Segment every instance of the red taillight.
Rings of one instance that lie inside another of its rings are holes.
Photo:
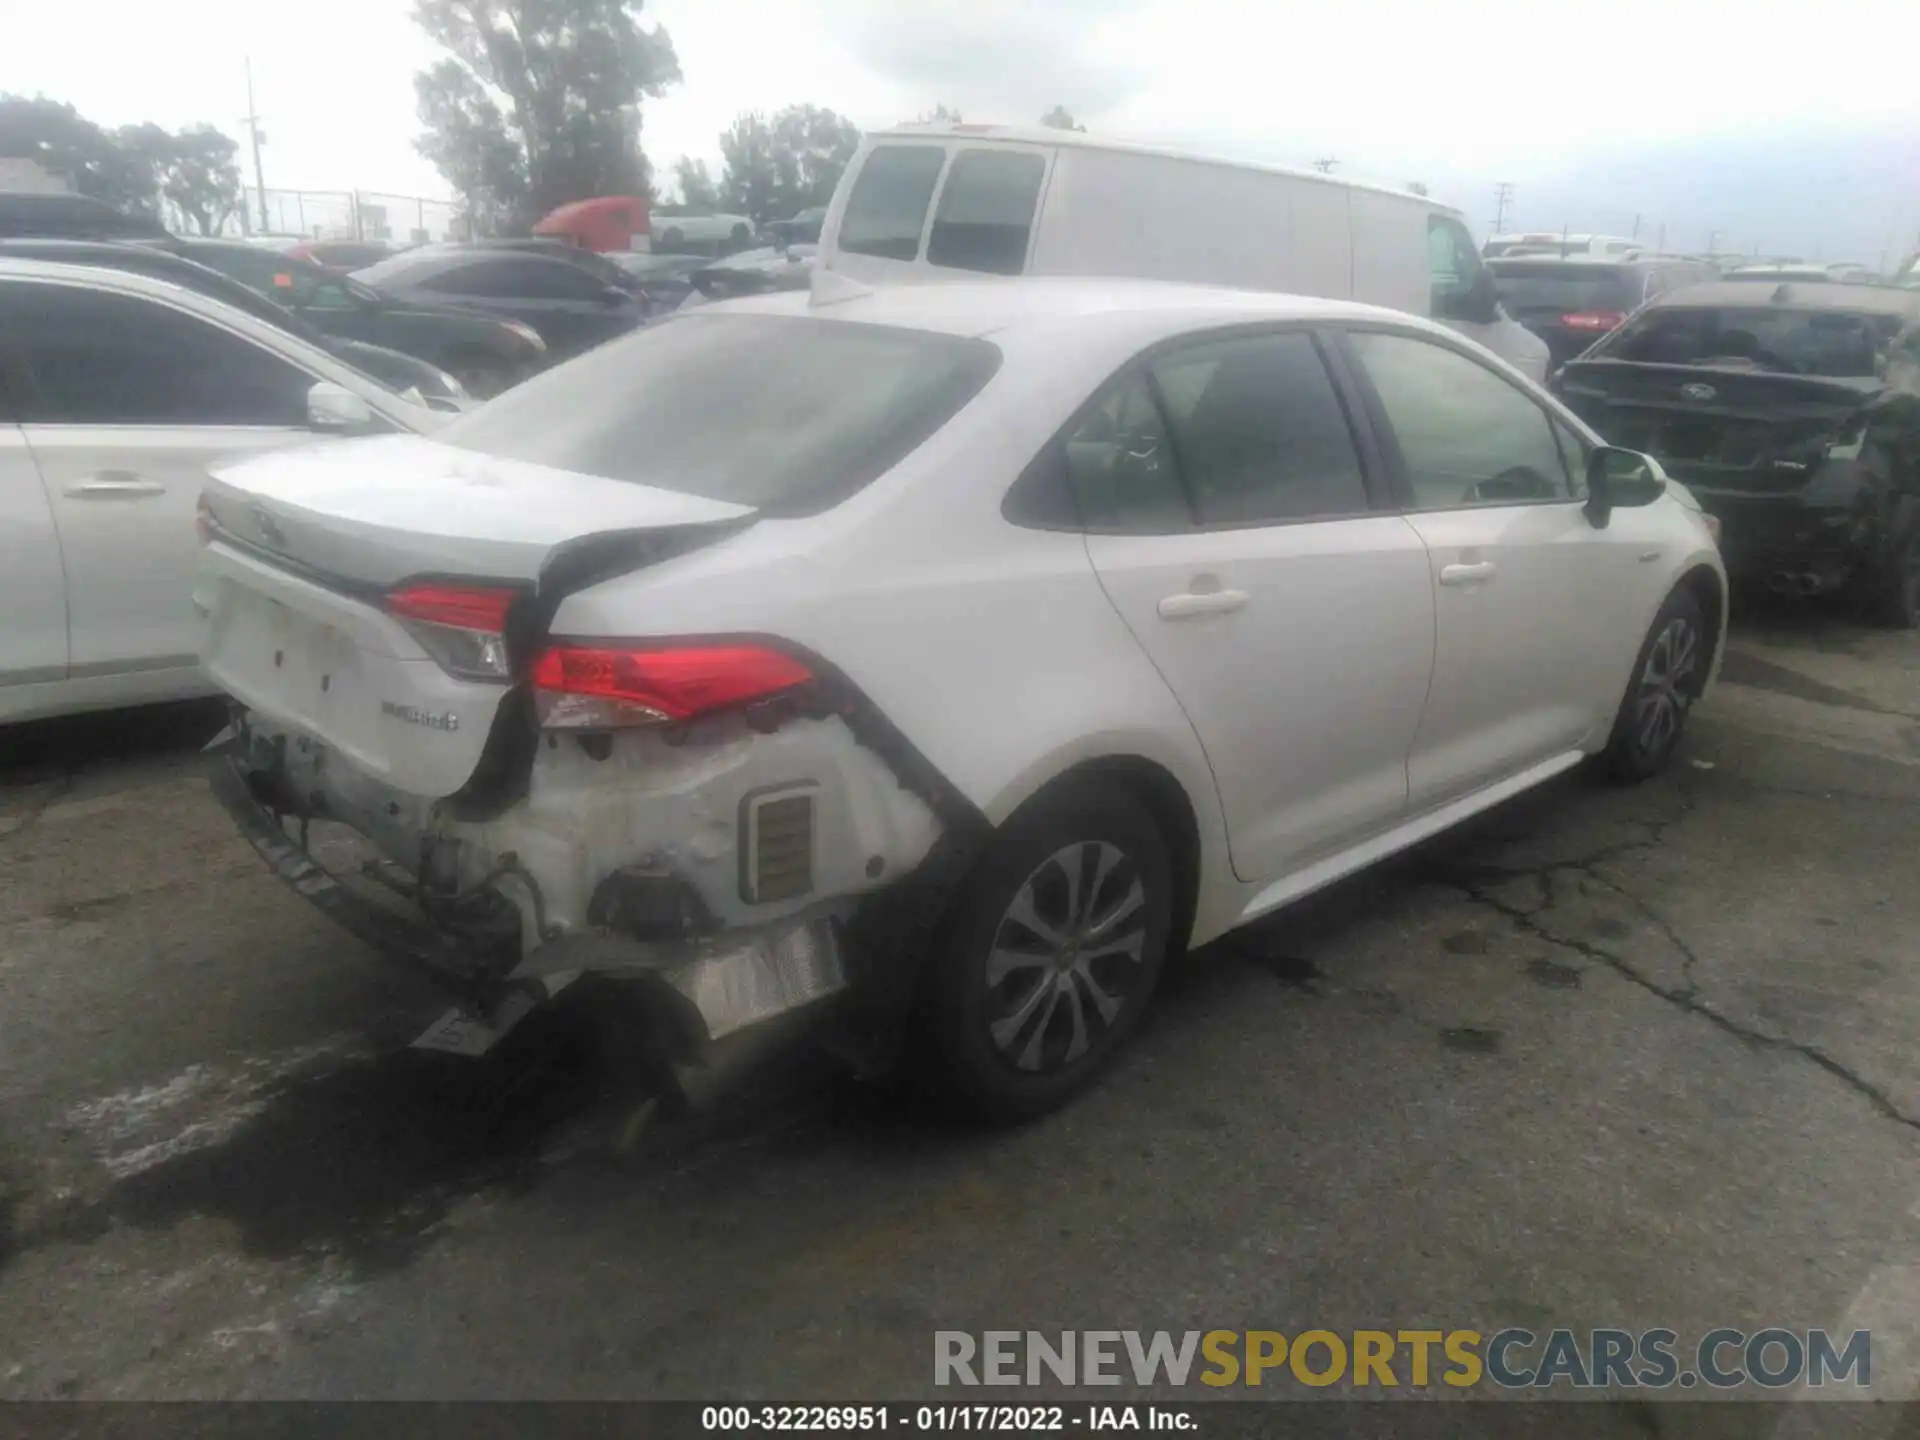
[[[504,637],[509,610],[519,594],[506,588],[419,582],[388,593],[384,604],[445,670],[459,678],[490,681],[508,679],[512,671]]]
[[[531,675],[542,723],[549,728],[588,729],[683,720],[764,699],[807,683],[814,677],[806,666],[782,652],[762,646],[742,644],[628,649],[559,645],[548,648],[535,660]]]
[[[516,596],[515,591],[485,587],[435,584],[415,584],[393,591],[386,597],[386,609],[395,616],[476,631],[503,633],[508,611]]]
[[[1561,324],[1570,329],[1599,332],[1617,329],[1626,317],[1623,312],[1586,312],[1561,315]]]

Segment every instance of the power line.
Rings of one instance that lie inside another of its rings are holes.
[[[1505,218],[1508,206],[1512,200],[1515,186],[1507,182],[1498,182],[1495,187],[1496,213],[1493,222],[1493,230],[1495,234],[1505,233]]]

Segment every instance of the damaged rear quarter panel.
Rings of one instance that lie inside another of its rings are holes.
[[[942,830],[928,803],[906,789],[881,758],[859,743],[840,718],[791,720],[773,733],[757,733],[736,716],[696,725],[677,737],[656,729],[614,732],[601,760],[571,734],[542,737],[524,801],[490,821],[445,823],[443,832],[463,839],[462,881],[474,884],[509,851],[542,887],[547,924],[573,932],[586,928],[588,904],[596,886],[617,868],[640,865],[665,869],[692,885],[722,927],[763,924],[890,883],[920,863]],[[794,785],[810,785],[814,804],[812,886],[806,894],[781,902],[754,904],[743,899],[740,872],[742,802],[754,793]],[[527,935],[529,952],[541,937]]]

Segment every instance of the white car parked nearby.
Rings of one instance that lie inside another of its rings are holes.
[[[1726,583],[1708,521],[1646,458],[1610,448],[1541,390],[1438,324],[1352,303],[1124,281],[993,281],[875,292],[823,275],[813,292],[756,297],[677,316],[532,380],[436,433],[283,453],[224,471],[212,487],[201,581],[211,671],[244,708],[215,787],[255,846],[304,896],[444,980],[475,1013],[464,1040],[583,971],[625,978],[675,1020],[688,1051],[804,1003],[873,1032],[915,1026],[914,1053],[971,1103],[1003,1116],[1044,1110],[1083,1084],[1138,1021],[1166,960],[1572,767],[1589,755],[1632,778],[1664,766],[1721,652]],[[414,902],[405,925],[320,867],[284,824],[347,823],[384,852],[375,868]]]
[[[0,258],[0,630],[0,722],[215,693],[197,661],[202,625],[191,604],[196,506],[210,467],[249,453],[332,434],[430,429],[441,417],[384,389],[333,356],[223,303],[171,283],[123,271]]]

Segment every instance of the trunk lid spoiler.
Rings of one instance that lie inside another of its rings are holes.
[[[415,576],[453,576],[547,586],[555,570],[599,569],[627,550],[643,556],[681,548],[686,540],[751,523],[757,512],[747,507],[638,484],[470,452],[423,437],[407,435],[316,444],[260,457],[214,472],[203,501],[220,533],[289,567],[351,590],[383,590]]]

